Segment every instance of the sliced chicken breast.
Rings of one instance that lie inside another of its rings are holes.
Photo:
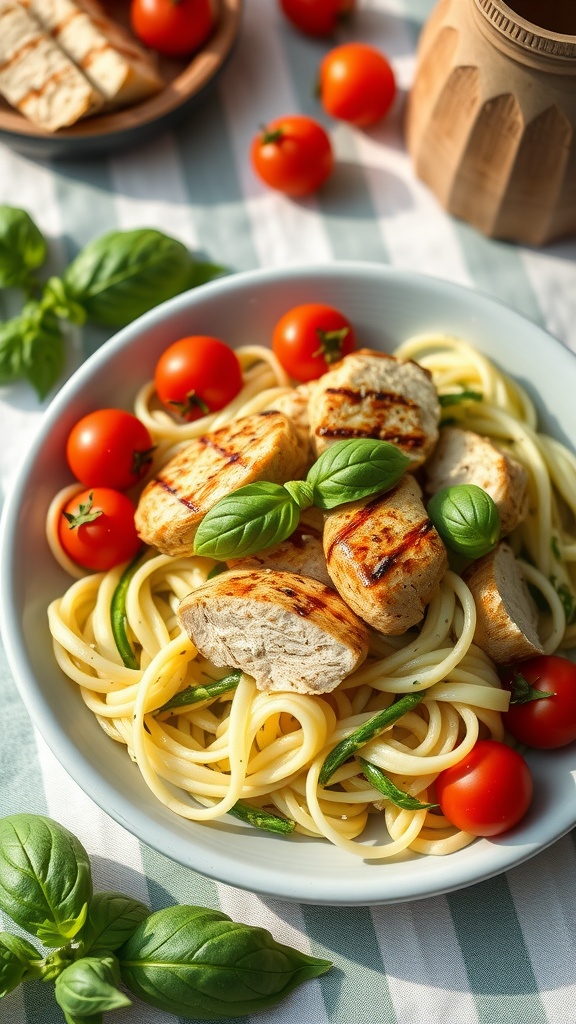
[[[276,397],[270,407],[283,413],[291,419],[309,450],[309,465],[315,460],[316,452],[310,428],[310,424],[308,406],[310,394],[310,385],[306,383],[299,385],[282,395]]]
[[[473,596],[478,617],[473,641],[497,663],[503,663],[544,653],[537,631],[538,623],[537,610],[529,592],[519,564],[509,544],[501,541],[494,550],[477,561],[462,575]]]
[[[241,418],[220,429],[193,440],[178,452],[145,487],[138,503],[135,520],[138,533],[144,542],[169,555],[192,554],[195,531],[203,517],[221,498],[244,485],[259,480],[281,483],[298,478],[305,468],[307,454],[303,442],[290,420],[280,412],[272,411]]]
[[[301,515],[300,522],[293,534],[284,541],[257,554],[240,559],[228,560],[228,568],[274,569],[291,572],[316,579],[328,586],[333,587],[332,581],[328,573],[324,554],[322,538],[323,526],[322,513],[311,507]]]
[[[331,691],[363,662],[368,652],[369,637],[367,628],[335,592],[316,580],[292,573],[273,570],[232,569],[209,581],[182,601],[178,613],[180,623],[202,655],[219,667],[235,667],[253,676],[259,689],[317,694]]]
[[[510,454],[502,450],[490,439],[454,425],[441,428],[438,442],[424,469],[424,491],[431,496],[446,487],[467,483],[481,487],[492,497],[499,511],[502,536],[506,536],[526,517],[528,510],[528,474],[524,467]]]
[[[321,454],[332,442],[350,438],[376,438],[396,444],[410,459],[412,470],[422,464],[437,442],[440,411],[436,390],[429,372],[412,361],[398,359],[393,356],[365,349],[361,349],[346,356],[318,380],[311,392],[309,407],[310,425],[317,453]]]
[[[324,550],[329,573],[339,593],[354,611],[373,628],[386,635],[401,634],[421,620],[426,607],[434,595],[447,568],[447,553],[442,541],[426,513],[419,484],[411,474],[406,474],[395,488],[382,495],[341,506],[325,515]]]

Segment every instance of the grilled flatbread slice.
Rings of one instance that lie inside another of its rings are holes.
[[[38,126],[51,132],[74,123],[102,106],[104,97],[28,11],[15,0],[0,0],[0,93],[13,107]]]
[[[107,110],[136,103],[159,91],[164,85],[152,56],[138,44],[122,26],[111,20],[99,3],[89,0],[19,0],[29,11],[105,97]]]

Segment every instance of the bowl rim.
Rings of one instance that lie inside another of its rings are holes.
[[[82,363],[62,387],[43,414],[40,425],[6,499],[0,530],[0,627],[10,670],[32,721],[66,771],[108,816],[113,818],[145,844],[178,863],[215,880],[265,896],[319,905],[352,906],[394,903],[443,894],[488,879],[522,863],[549,846],[572,828],[576,821],[574,800],[554,807],[554,819],[543,836],[533,827],[525,836],[522,827],[494,841],[479,840],[448,858],[427,857],[420,861],[425,869],[412,871],[407,884],[399,874],[394,891],[387,880],[387,864],[375,862],[345,889],[336,892],[331,877],[312,879],[293,873],[288,878],[273,860],[260,861],[247,879],[245,862],[211,846],[207,860],[194,843],[176,842],[169,828],[156,829],[150,815],[102,777],[94,778],[94,770],[70,736],[63,734],[46,701],[38,692],[24,644],[20,639],[21,624],[18,611],[12,601],[16,565],[14,552],[20,509],[30,472],[48,435],[75,394],[83,388],[92,375],[124,349],[128,349],[143,331],[224,292],[232,294],[279,282],[306,281],[327,277],[348,278],[358,275],[392,287],[416,287],[422,292],[432,292],[447,302],[456,299],[469,303],[475,316],[498,315],[510,331],[522,328],[536,345],[553,345],[561,375],[575,376],[575,355],[553,336],[511,306],[467,286],[381,264],[361,261],[337,261],[281,268],[246,270],[215,280],[165,302],[121,330]],[[257,837],[258,848],[272,849],[277,838],[262,833]],[[531,751],[531,760],[545,766],[545,756]],[[570,767],[576,769],[576,745],[571,746]],[[355,858],[350,859],[352,877]]]

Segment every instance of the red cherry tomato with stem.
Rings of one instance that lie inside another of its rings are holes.
[[[332,364],[354,350],[356,346],[355,332],[349,320],[335,308],[317,303],[311,303],[294,307],[285,313],[274,327],[272,340],[273,350],[281,364],[288,374],[297,381],[304,382],[316,379],[328,370]]]
[[[501,672],[502,685],[513,693],[509,711],[503,715],[504,726],[514,738],[531,747],[539,749],[554,749],[564,746],[576,740],[576,663],[557,655],[543,655],[533,657],[508,667]]]
[[[305,34],[316,37],[323,37],[333,35],[339,23],[345,20],[355,8],[355,0],[280,0],[280,5],[285,15],[292,24]]]
[[[236,397],[243,385],[242,371],[238,358],[233,350],[220,339],[204,335],[192,335],[180,339],[171,344],[160,357],[155,368],[154,382],[157,395],[166,408],[188,421],[192,421],[206,414],[220,410]]]
[[[214,0],[132,0],[130,8],[130,21],[134,33],[142,43],[166,56],[173,57],[185,56],[199,49],[210,37],[216,25],[217,18]]]
[[[390,111],[396,92],[396,86],[394,72],[386,57],[374,47],[361,43],[347,43],[332,49],[321,61],[319,75],[319,96],[322,106],[330,116],[350,123],[358,127],[368,127],[380,121]]]
[[[126,494],[111,488],[95,487],[83,491],[66,503],[58,524],[58,535],[61,546],[70,559],[85,568],[97,571],[106,571],[134,557],[142,545],[134,523],[135,506]]]
[[[477,836],[489,837],[498,835],[514,827],[525,815],[530,805],[533,792],[532,776],[525,760],[517,751],[500,742],[492,740],[479,740],[472,749],[462,760],[439,774],[436,780],[436,794],[443,814],[458,828]]]
[[[327,180],[333,168],[333,154],[330,140],[324,128],[313,119],[303,115],[290,115],[272,120],[253,140],[250,152],[253,168],[262,181],[271,188],[293,197],[300,197],[314,192]]]
[[[104,486],[123,491],[134,485],[143,478],[151,465],[154,448],[151,437],[146,427],[135,415],[121,409],[107,408],[89,413],[76,423],[69,435],[66,447],[66,455],[71,471],[78,480],[86,486]]]

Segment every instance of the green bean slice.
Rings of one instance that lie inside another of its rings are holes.
[[[385,709],[376,714],[333,748],[327,756],[321,768],[319,778],[320,785],[326,785],[329,780],[336,770],[358,750],[415,707],[423,698],[424,693],[420,692],[411,694],[406,694]]]

